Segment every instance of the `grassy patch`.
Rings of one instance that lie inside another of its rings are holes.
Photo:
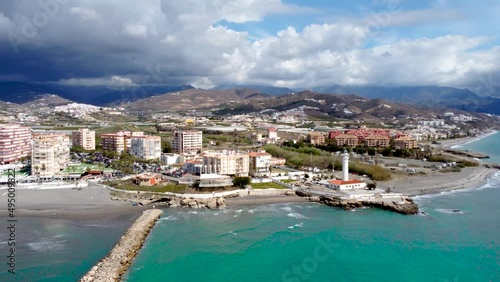
[[[461,168],[459,167],[449,167],[451,168],[446,168],[439,171],[443,173],[457,172],[461,172]]]
[[[287,165],[296,168],[298,168],[304,165],[312,165],[324,169],[326,169],[332,166],[337,170],[341,169],[341,156],[332,156],[331,153],[315,148],[303,148],[281,147],[274,145],[266,145],[264,147],[267,152],[276,157],[281,157],[287,159]],[[391,173],[378,165],[373,165],[362,163],[355,161],[351,161],[349,166],[350,172],[356,172],[361,175],[365,174],[376,181],[385,181],[391,179]],[[273,168],[272,173],[277,172]]]
[[[279,189],[287,189],[287,187],[283,186],[273,182],[268,182],[270,183],[253,183],[249,185],[251,185],[253,189],[266,189],[270,188]]]
[[[285,180],[280,180],[281,182],[286,183],[290,183],[298,181],[299,180],[289,179],[283,179]]]

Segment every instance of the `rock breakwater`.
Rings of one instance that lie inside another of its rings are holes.
[[[169,197],[160,197],[156,196],[158,197],[153,197],[149,198],[151,204],[157,204],[161,206],[172,207],[172,208],[179,207],[184,207],[197,209],[201,209],[205,208],[210,209],[217,209],[226,207],[224,197],[218,197],[202,199],[191,198]]]
[[[348,199],[338,196],[328,196],[314,195],[303,192],[297,191],[297,195],[302,197],[306,197],[312,202],[316,202],[324,204],[331,206],[343,208],[345,210],[352,210],[357,208],[366,207],[371,207],[378,208],[399,213],[401,214],[410,215],[418,214],[419,210],[418,206],[411,198],[405,197],[399,199],[389,198],[384,198],[368,200],[364,200]]]
[[[115,246],[108,255],[89,271],[85,276],[80,279],[81,282],[88,282],[92,281],[103,282],[121,281],[122,276],[126,271],[141,248],[148,235],[158,219],[163,213],[163,211],[159,209],[151,209],[143,212],[143,213],[134,223],[121,238],[119,242]]]

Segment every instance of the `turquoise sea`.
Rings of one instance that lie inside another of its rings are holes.
[[[500,281],[500,204],[500,172],[485,184],[464,190],[420,197],[416,199],[427,215],[407,216],[374,209],[365,209],[349,212],[317,204],[279,204],[243,207],[238,209],[208,210],[167,209],[125,277],[125,281],[291,281]],[[109,251],[130,224],[131,218],[111,221],[77,221],[35,218],[24,218],[20,238],[20,248],[17,254],[19,263],[16,276],[8,275],[6,265],[1,263],[0,281],[76,281]],[[500,162],[500,134],[495,134],[463,147],[487,153],[492,157],[490,161]],[[0,256],[6,254],[6,234],[3,230],[0,234]],[[483,141],[485,148],[471,147]]]
[[[6,226],[7,226],[6,218],[0,217],[2,228],[0,235],[0,281],[24,281],[65,282],[76,281],[80,278],[94,265],[107,254],[134,220],[135,216],[129,215],[109,220],[73,220],[35,217],[17,217],[16,244],[16,275],[8,273],[7,259],[8,251]]]

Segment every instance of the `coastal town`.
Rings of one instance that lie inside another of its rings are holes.
[[[416,214],[418,210],[409,197],[449,188],[450,183],[440,183],[439,179],[457,175],[484,179],[494,165],[483,166],[478,159],[488,157],[479,153],[456,150],[444,144],[451,141],[472,138],[484,133],[484,129],[475,127],[479,118],[449,111],[433,118],[415,117],[396,117],[390,122],[380,122],[378,127],[349,120],[328,121],[313,119],[307,115],[306,106],[280,112],[264,110],[254,114],[215,116],[210,111],[172,112],[128,112],[123,108],[99,108],[88,105],[74,103],[64,106],[53,106],[52,111],[65,113],[62,117],[79,123],[70,124],[52,120],[51,125],[41,125],[32,121],[44,118],[21,115],[7,118],[13,123],[0,125],[0,159],[4,173],[0,181],[7,183],[7,169],[16,168],[16,181],[21,188],[40,189],[47,187],[64,187],[82,190],[89,186],[100,185],[113,193],[113,200],[125,198],[134,205],[156,205],[215,208],[225,206],[216,198],[255,197],[269,198],[286,195],[284,202],[295,196],[301,196],[311,201],[327,203],[347,209],[354,209],[363,205],[383,207],[407,214]],[[213,203],[200,203],[183,199],[205,198],[211,195],[214,199]],[[108,116],[121,116],[129,121],[117,122]],[[437,184],[421,185],[429,179],[434,179]],[[397,208],[409,204],[412,209]]]
[[[454,145],[495,133],[493,129],[482,135],[462,117],[458,122],[450,112],[446,113],[447,119],[424,120],[401,127],[373,127],[349,124],[331,127],[321,123],[312,122],[299,111],[298,115],[288,114],[286,121],[276,117],[268,119],[255,116],[232,116],[214,119],[196,114],[154,114],[149,121],[133,122],[81,126],[55,124],[47,126],[30,125],[28,121],[0,125],[0,157],[2,173],[0,182],[6,185],[15,181],[16,193],[23,200],[6,210],[11,214],[57,218],[110,218],[121,215],[142,213],[109,254],[88,271],[81,281],[120,281],[163,212],[162,208],[222,209],[246,205],[303,202],[312,202],[354,211],[366,207],[386,210],[406,215],[427,214],[420,210],[413,196],[465,188],[482,183],[497,171],[498,165],[481,163],[480,158],[489,158],[483,154],[455,149]],[[72,112],[78,119],[89,112]],[[463,213],[456,208],[453,213]],[[300,122],[291,119],[301,117]],[[298,122],[294,127],[289,122]]]

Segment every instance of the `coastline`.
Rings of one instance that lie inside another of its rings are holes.
[[[130,203],[133,199],[117,200],[108,189],[97,186],[90,186],[80,191],[69,189],[48,189],[40,190],[24,189],[18,191],[19,204],[15,215],[22,217],[32,217],[57,218],[79,220],[110,220],[122,217],[137,217],[145,210],[150,209],[152,205],[134,206]],[[464,168],[462,172],[446,174],[442,173],[430,175],[419,175],[404,177],[387,182],[380,182],[379,187],[394,187],[393,192],[401,193],[409,197],[436,194],[449,191],[467,189],[485,184],[488,179],[500,171],[495,169],[481,167]],[[309,203],[309,199],[293,195],[252,195],[249,196],[226,198],[225,203],[227,208],[237,208],[243,206],[264,205],[282,203]],[[7,216],[6,201],[1,201],[0,206],[0,216]]]
[[[497,130],[491,130],[474,137],[466,137],[455,139],[442,140],[440,145],[442,148],[453,149],[458,149],[462,146],[470,143],[478,141],[491,135],[495,134],[499,131]]]
[[[480,166],[481,167],[472,167],[464,168],[461,172],[451,173],[447,174],[443,173],[431,175],[417,176],[412,176],[404,177],[387,182],[380,182],[383,186],[392,188],[394,192],[399,192],[411,197],[422,195],[433,194],[455,190],[467,189],[478,186],[484,185],[490,177],[500,172],[499,170],[484,167]]]

